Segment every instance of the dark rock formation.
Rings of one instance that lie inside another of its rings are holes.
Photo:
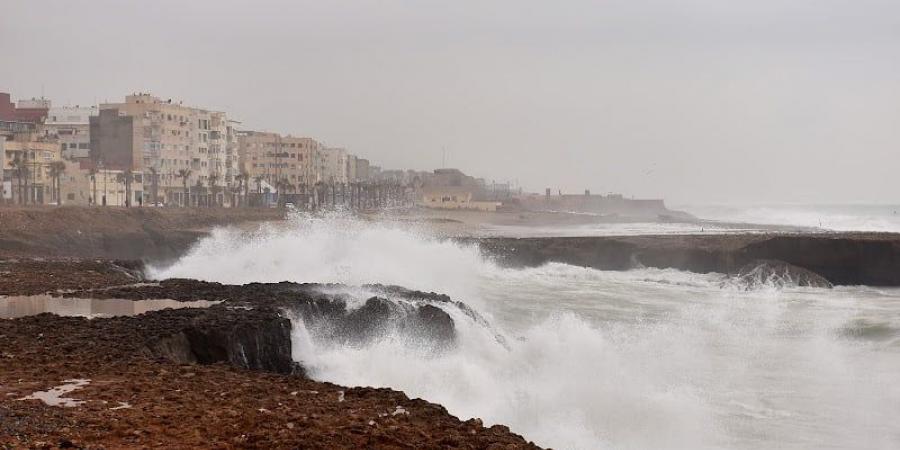
[[[201,299],[225,303],[209,309],[207,314],[192,321],[189,328],[161,341],[153,350],[173,360],[200,363],[227,361],[238,366],[283,372],[293,370],[284,361],[290,358],[290,321],[284,315],[296,317],[320,340],[337,344],[361,346],[388,335],[393,335],[437,351],[453,347],[456,337],[454,321],[443,308],[457,308],[477,321],[486,322],[463,303],[451,300],[447,295],[409,290],[398,286],[368,285],[361,291],[338,285],[303,284],[286,282],[231,285],[183,279],[171,279],[152,284],[128,285],[89,290],[76,290],[60,294],[66,297],[75,297],[135,299],[164,298],[182,301]],[[233,321],[228,308],[240,308],[240,321]],[[359,292],[370,292],[375,294],[364,300],[351,298]],[[350,306],[362,302],[361,307]],[[257,320],[259,313],[265,316]]]
[[[750,263],[741,268],[738,272],[730,281],[745,289],[749,290],[764,286],[785,287],[791,286],[800,287],[833,288],[833,284],[820,275],[809,270],[780,261],[770,260],[758,260]]]
[[[558,262],[606,270],[626,270],[637,267],[673,268],[703,273],[713,272],[734,273],[747,264],[757,260],[778,260],[819,274],[833,284],[844,285],[900,286],[900,234],[860,234],[844,233],[840,234],[727,235],[685,236],[583,237],[533,238],[485,238],[477,240],[481,249],[502,264],[510,266],[536,266],[550,262]]]
[[[178,332],[158,339],[147,345],[151,353],[177,363],[189,363],[210,364],[222,362],[246,369],[286,373],[295,372],[295,365],[292,359],[291,348],[291,325],[288,319],[282,317],[272,309],[236,310],[225,307],[213,307],[196,316]]]

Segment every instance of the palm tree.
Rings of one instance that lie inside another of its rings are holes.
[[[16,176],[16,191],[18,191],[19,203],[23,205],[28,203],[28,195],[24,192],[28,190],[28,163],[24,157],[16,153],[9,165],[13,167],[13,172]]]
[[[263,175],[258,175],[254,177],[254,179],[256,186],[257,193],[260,200],[260,204],[262,204],[262,183],[265,178]]]
[[[257,194],[261,194],[262,192],[262,181],[264,180],[264,176],[262,175],[257,175],[254,179],[256,186],[257,190]]]
[[[242,177],[243,187],[243,202],[245,206],[249,206],[247,201],[249,194],[250,176],[248,172],[241,172]]]
[[[237,194],[232,194],[233,199],[232,202],[232,206],[235,207],[239,205],[240,203],[239,199],[243,191],[245,177],[244,173],[240,173],[234,178],[238,185],[237,188]]]
[[[198,200],[197,205],[197,207],[200,207],[200,199],[201,193],[204,189],[204,185],[202,179],[198,178],[195,187],[197,191]]]
[[[151,175],[151,195],[153,206],[157,206],[158,202],[158,170],[154,167],[150,167],[149,171]]]
[[[125,196],[124,207],[130,207],[131,203],[131,182],[133,178],[133,172],[129,169],[116,175],[116,181],[120,184],[124,184],[125,188]]]
[[[186,168],[178,170],[177,177],[182,178],[183,190],[183,194],[182,207],[187,207],[189,203],[189,199],[188,180],[191,174],[191,170]]]
[[[97,182],[96,177],[98,173],[97,167],[92,165],[88,171],[90,178],[92,182],[92,191],[93,189],[92,197],[92,201],[93,205],[97,205]]]
[[[219,174],[213,173],[208,176],[210,190],[212,195],[212,198],[208,206],[211,207],[217,203],[217,190],[218,186],[216,184],[219,178]]]
[[[66,167],[64,162],[60,161],[53,161],[49,166],[49,174],[51,178],[51,182],[53,183],[53,195],[55,195],[57,202],[57,207],[62,205],[60,181],[61,177],[65,171]]]
[[[27,182],[29,169],[25,160],[17,152],[13,159],[9,164],[12,168],[17,180],[17,192],[19,204],[24,205],[27,201],[27,197],[24,192],[27,187]],[[25,187],[23,189],[23,182],[25,183]]]

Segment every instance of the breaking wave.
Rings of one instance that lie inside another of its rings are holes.
[[[356,286],[372,283],[395,284],[418,290],[442,292],[476,310],[474,315],[451,303],[434,303],[454,319],[455,343],[441,350],[389,330],[354,346],[336,339],[294,316],[293,355],[317,379],[343,384],[390,387],[441,404],[460,418],[480,417],[488,424],[501,423],[541,445],[559,448],[896,448],[900,434],[894,419],[900,412],[900,390],[894,380],[900,369],[900,292],[859,288],[816,289],[810,288],[722,289],[722,275],[656,269],[610,272],[559,264],[523,269],[503,269],[481,256],[477,247],[434,238],[425,230],[334,217],[299,217],[288,224],[251,232],[219,229],[171,267],[151,269],[154,277],[189,277],[230,283],[291,281],[341,283]],[[341,288],[360,305],[373,293],[367,288]],[[381,292],[390,302],[406,301]]]

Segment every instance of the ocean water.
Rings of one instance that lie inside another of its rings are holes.
[[[700,218],[724,222],[804,227],[816,228],[831,231],[900,232],[900,205],[831,205],[785,204],[777,205],[725,206],[705,205],[693,205],[675,206],[674,208],[689,212]]]
[[[488,322],[476,321],[453,306],[442,306],[454,319],[458,335],[456,347],[437,353],[414,341],[389,335],[354,347],[339,345],[309,331],[301,320],[294,320],[294,357],[305,364],[314,378],[341,384],[391,387],[443,405],[460,418],[480,417],[488,424],[502,423],[538,444],[557,448],[598,449],[797,448],[900,449],[900,290],[842,286],[833,290],[763,286],[749,292],[731,285],[723,275],[652,269],[612,272],[556,264],[524,269],[501,268],[482,256],[477,248],[434,238],[424,229],[417,230],[329,217],[296,219],[289,227],[269,227],[253,233],[218,230],[172,266],[151,270],[154,277],[190,277],[229,283],[291,281],[360,284],[381,283],[446,293],[476,309]]]

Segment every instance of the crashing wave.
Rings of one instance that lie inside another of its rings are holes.
[[[734,275],[722,283],[722,287],[736,286],[744,290],[752,290],[764,287],[773,287],[777,288],[794,287],[832,288],[833,284],[822,276],[810,270],[781,261],[773,260],[757,260],[745,265]]]

